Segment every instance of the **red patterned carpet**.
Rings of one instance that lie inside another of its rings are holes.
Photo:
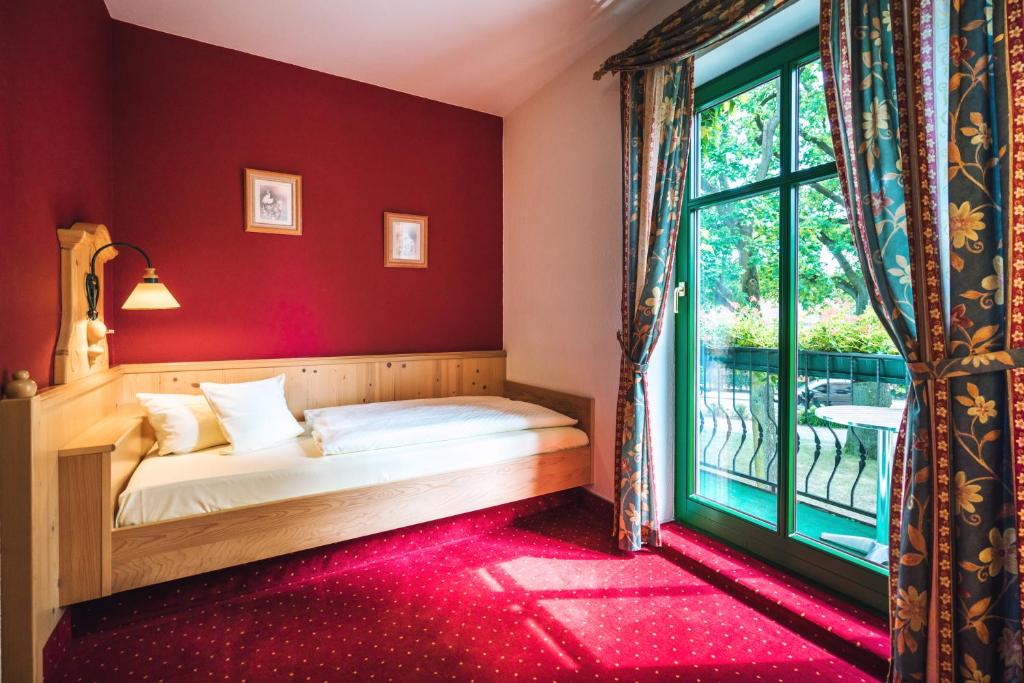
[[[47,649],[48,681],[565,681],[875,681],[884,675],[888,641],[883,620],[841,602],[677,525],[666,528],[666,547],[627,558],[613,550],[607,517],[570,494],[544,498],[115,596],[75,608]]]

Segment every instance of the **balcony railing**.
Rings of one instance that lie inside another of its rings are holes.
[[[888,355],[802,351],[798,355],[796,492],[797,502],[866,525],[876,525],[878,433],[873,429],[838,425],[818,417],[814,411],[820,406],[849,405],[900,407],[908,384],[906,366],[901,357]],[[773,495],[778,492],[777,465],[780,451],[778,442],[779,354],[776,349],[734,347],[715,350],[702,345],[697,400],[697,462],[702,473],[727,478]]]

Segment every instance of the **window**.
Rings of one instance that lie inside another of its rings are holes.
[[[887,532],[885,463],[894,443],[893,418],[897,421],[906,392],[905,367],[873,313],[850,232],[835,164],[815,35],[805,35],[697,89],[687,198],[679,258],[678,279],[693,286],[678,319],[677,513],[685,521],[831,585],[863,601],[883,607]]]

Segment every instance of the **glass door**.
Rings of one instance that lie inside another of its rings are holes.
[[[691,291],[677,302],[677,514],[682,520],[884,610],[887,554],[887,472],[906,389],[906,369],[871,309],[845,212],[824,102],[821,66],[814,34],[801,37],[698,89],[687,195],[680,244],[678,279]]]
[[[838,178],[804,183],[797,188],[797,223],[799,250],[797,298],[796,441],[794,529],[801,539],[822,544],[835,552],[879,566],[888,564],[888,520],[889,470],[908,389],[906,366],[872,310],[850,233]]]
[[[698,497],[772,529],[777,528],[780,437],[778,295],[768,283],[762,286],[763,272],[779,272],[779,191],[766,193],[697,209],[693,218],[697,232],[698,262],[696,286],[699,351],[696,361],[696,394],[695,492]]]

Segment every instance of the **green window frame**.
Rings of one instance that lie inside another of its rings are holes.
[[[681,287],[696,280],[697,231],[692,218],[699,209],[773,192],[779,192],[780,262],[780,325],[779,338],[780,444],[777,525],[771,525],[695,494],[695,436],[693,432],[697,410],[692,376],[697,365],[697,296],[680,298],[676,326],[676,437],[675,498],[676,518],[683,523],[783,567],[862,604],[884,612],[887,608],[887,570],[852,556],[841,555],[813,539],[796,535],[793,481],[791,475],[795,468],[797,412],[795,399],[797,376],[797,194],[800,186],[811,181],[833,179],[837,174],[835,162],[798,169],[798,69],[820,58],[816,29],[788,42],[695,89],[692,145],[677,256],[677,284]],[[780,129],[779,175],[711,194],[699,195],[694,191],[694,178],[700,171],[700,112],[775,78],[779,78]]]

